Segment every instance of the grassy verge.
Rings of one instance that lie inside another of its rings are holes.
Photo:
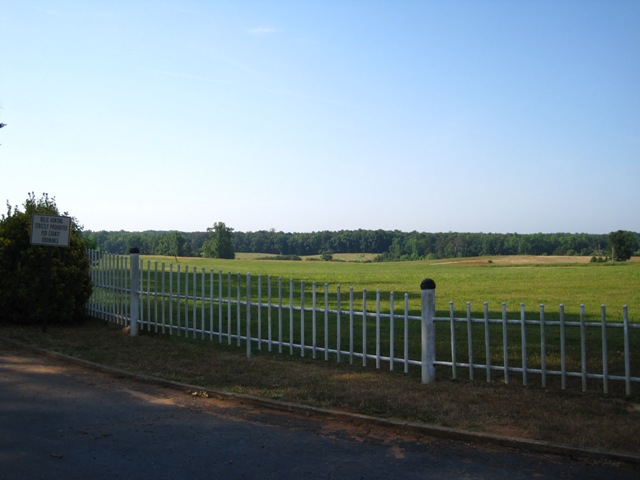
[[[46,335],[37,328],[0,326],[0,346],[6,348],[1,339],[5,337],[105,365],[218,390],[248,394],[268,398],[389,418],[396,418],[461,429],[559,443],[584,448],[592,448],[636,454],[640,453],[640,437],[637,433],[640,422],[640,397],[626,399],[594,393],[559,392],[533,387],[490,385],[483,382],[440,380],[430,385],[421,385],[416,372],[408,375],[327,362],[277,356],[262,352],[247,359],[242,349],[191,339],[145,334],[132,338],[119,327],[110,326],[98,320],[91,320],[82,326],[50,328]]]

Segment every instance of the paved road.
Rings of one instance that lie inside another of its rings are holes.
[[[183,479],[510,479],[640,479],[640,470],[613,464],[585,464],[561,456],[529,454],[503,449],[472,446],[445,440],[404,435],[381,427],[288,414],[219,399],[202,398],[168,388],[101,372],[5,346],[0,346],[0,479]]]

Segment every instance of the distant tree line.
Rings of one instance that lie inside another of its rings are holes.
[[[139,249],[142,254],[164,255],[178,257],[201,256],[202,246],[209,237],[209,232],[198,232],[158,231],[129,232],[124,230],[116,231],[94,231],[86,230],[84,233],[88,243],[91,247],[107,253],[120,254],[129,253],[130,249],[135,247]]]
[[[233,258],[228,252],[253,252],[274,255],[299,256],[340,253],[377,253],[379,261],[411,260],[500,255],[586,255],[606,259],[615,249],[612,240],[617,241],[621,235],[625,243],[625,252],[630,251],[634,254],[640,254],[640,233],[622,231],[605,234],[567,233],[504,234],[494,233],[435,233],[380,230],[357,230],[325,231],[306,233],[290,233],[272,230],[267,231],[245,232],[234,231],[221,223],[217,223],[206,232],[152,231],[138,232],[114,231],[85,231],[88,242],[100,250],[111,253],[127,253],[131,247],[138,247],[141,253],[176,256],[209,256],[221,248],[217,235],[223,233],[226,258]],[[232,241],[232,248],[228,244],[229,236]]]

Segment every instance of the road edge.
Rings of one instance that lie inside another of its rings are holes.
[[[54,351],[33,346],[16,340],[0,336],[0,340],[15,347],[45,356],[113,375],[183,391],[189,394],[205,394],[222,399],[229,399],[275,410],[298,414],[360,422],[388,428],[399,429],[437,438],[479,444],[500,446],[524,451],[578,458],[604,460],[640,466],[640,455],[594,449],[587,449],[549,442],[516,438],[492,434],[487,434],[396,419],[382,418],[338,410],[328,409],[275,400],[244,394],[222,391],[196,385],[192,385],[143,374],[136,373],[100,364]]]

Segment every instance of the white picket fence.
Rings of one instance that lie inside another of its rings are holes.
[[[506,302],[502,304],[501,318],[492,318],[486,302],[483,318],[472,318],[472,305],[466,302],[466,316],[456,316],[453,302],[449,302],[449,316],[435,317],[435,296],[425,289],[417,306],[407,293],[397,297],[392,291],[383,301],[381,291],[355,293],[352,287],[343,293],[339,284],[330,292],[327,284],[245,274],[199,269],[187,266],[141,261],[138,255],[113,255],[90,251],[94,293],[88,305],[88,313],[95,317],[130,327],[132,336],[140,330],[207,340],[243,348],[249,357],[255,349],[349,363],[409,372],[410,368],[421,368],[423,383],[434,381],[436,370],[455,379],[465,373],[473,381],[479,372],[488,382],[530,384],[532,375],[544,387],[567,388],[580,385],[583,391],[599,385],[604,393],[609,393],[611,381],[624,386],[624,394],[631,395],[633,385],[640,385],[640,323],[630,322],[627,305],[622,307],[622,322],[608,321],[605,305],[601,307],[601,322],[588,321],[582,304],[578,321],[565,320],[564,306],[560,305],[553,321],[545,319],[545,307],[541,304],[534,317],[520,304],[520,319],[508,318]]]

